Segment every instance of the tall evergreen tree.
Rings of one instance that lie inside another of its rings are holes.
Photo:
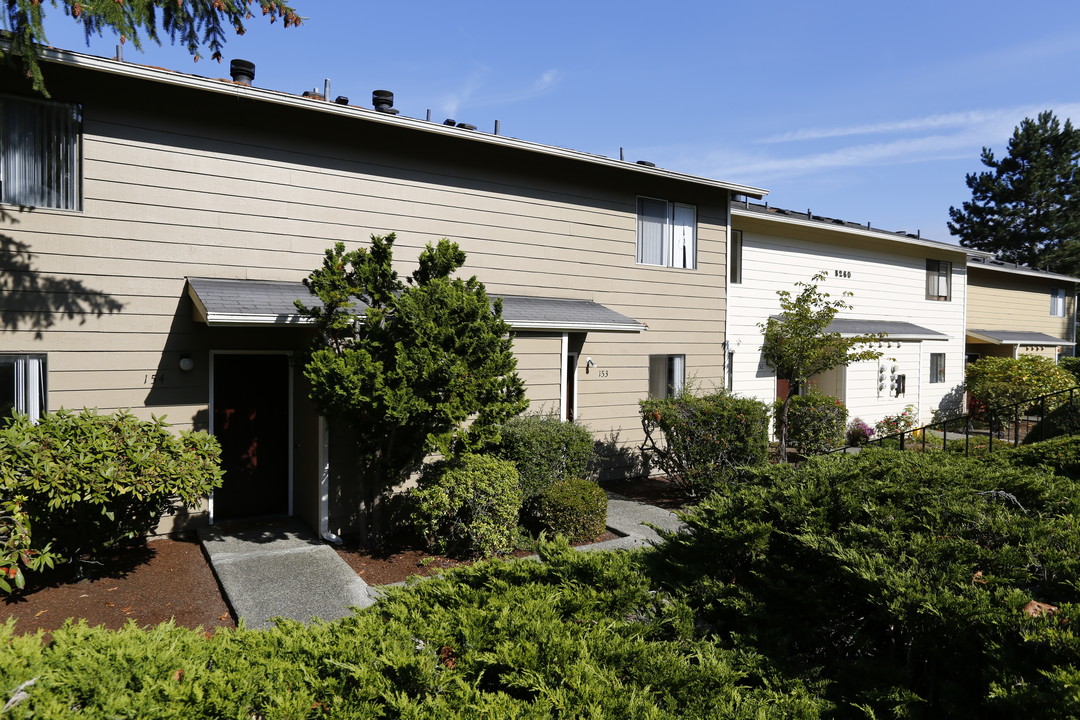
[[[1008,155],[998,161],[991,149],[983,147],[981,161],[991,170],[966,176],[966,182],[973,197],[959,208],[951,207],[948,227],[964,246],[992,252],[1000,259],[1069,274],[1080,272],[1080,133],[1067,118],[1063,126],[1050,110],[1033,119],[1027,118],[1016,128],[1008,145]]]
[[[172,42],[179,42],[198,60],[204,48],[209,50],[213,59],[220,60],[227,33],[234,32],[241,36],[245,31],[244,21],[251,19],[254,0],[51,0],[51,6],[59,5],[65,14],[81,25],[88,40],[93,35],[101,36],[104,30],[113,30],[123,42],[129,41],[140,50],[144,38],[160,44],[159,32],[166,34]],[[47,44],[43,23],[45,10],[43,0],[3,0],[2,10],[4,37],[11,45],[7,48],[0,46],[0,58],[6,58],[9,54],[20,55],[27,75],[32,79],[35,90],[47,94],[37,54],[37,46]],[[301,25],[301,18],[289,5],[277,0],[258,0],[259,10],[273,23],[280,19],[284,27]]]
[[[371,247],[346,252],[342,242],[325,252],[323,265],[303,281],[322,304],[309,307],[297,301],[301,313],[313,319],[317,333],[303,371],[311,386],[311,398],[330,423],[347,430],[358,460],[358,480],[364,487],[367,544],[381,540],[380,498],[385,491],[404,480],[432,451],[445,455],[478,450],[498,439],[498,426],[527,407],[523,384],[518,376],[508,326],[501,317],[501,300],[491,301],[479,279],[452,277],[465,262],[465,252],[445,238],[421,252],[418,267],[408,278],[400,279],[392,263],[394,235],[372,236]]]

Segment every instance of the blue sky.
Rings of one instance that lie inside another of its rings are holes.
[[[229,59],[240,57],[256,62],[256,86],[298,92],[332,82],[332,93],[369,107],[371,89],[391,89],[403,114],[440,120],[450,117],[490,131],[498,118],[502,134],[614,157],[649,160],[664,168],[768,188],[772,204],[896,230],[921,230],[924,237],[948,241],[948,208],[970,198],[963,176],[982,168],[978,156],[983,145],[1002,155],[1015,125],[1045,108],[1080,121],[1080,4],[1076,0],[1012,2],[985,0],[730,3],[724,2],[476,2],[293,0],[305,24],[288,30],[253,17],[244,36],[229,38],[222,65],[206,59],[196,63],[179,47],[147,45],[141,53],[125,45],[124,59],[207,76],[227,77]],[[49,6],[49,44],[112,57],[117,38],[94,39],[89,48],[75,23]]]

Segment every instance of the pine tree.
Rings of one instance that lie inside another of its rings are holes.
[[[245,33],[244,21],[250,19],[254,0],[53,0],[52,5],[60,5],[66,15],[82,25],[87,39],[94,35],[101,36],[106,29],[118,34],[122,43],[129,41],[140,50],[144,38],[160,44],[159,32],[166,34],[173,43],[179,42],[198,60],[204,47],[209,50],[212,58],[219,61],[228,30],[240,35]],[[23,66],[35,90],[47,95],[37,52],[38,46],[47,44],[43,23],[45,3],[41,0],[4,0],[3,11],[8,47],[0,46],[0,59],[12,54],[21,56]],[[257,0],[260,11],[273,23],[280,19],[285,27],[301,25],[301,19],[291,7],[277,0]]]
[[[833,300],[828,293],[822,292],[817,285],[825,280],[825,273],[817,273],[810,283],[796,282],[795,286],[802,289],[796,297],[788,290],[777,291],[782,313],[759,325],[763,333],[762,356],[766,363],[775,370],[777,378],[789,382],[789,390],[775,419],[780,461],[787,462],[788,417],[791,399],[810,378],[834,368],[860,361],[878,359],[883,353],[867,348],[859,349],[858,346],[881,340],[884,334],[870,334],[848,337],[827,329],[840,309],[850,309],[850,305],[844,299]],[[843,292],[844,297],[850,296],[851,292]]]
[[[998,160],[991,149],[983,147],[981,161],[990,171],[966,175],[966,182],[972,193],[972,200],[963,203],[962,208],[951,207],[949,229],[964,246],[992,252],[1000,259],[1069,274],[1080,272],[1080,133],[1067,119],[1062,126],[1052,112],[1046,110],[1034,120],[1026,117],[1016,129],[1008,145],[1008,156]]]
[[[348,431],[358,457],[366,504],[366,544],[381,541],[381,496],[391,487],[407,479],[429,453],[453,454],[479,450],[498,439],[498,426],[527,407],[523,384],[518,376],[508,326],[501,317],[501,300],[490,301],[483,284],[475,278],[451,277],[464,263],[466,254],[446,238],[420,253],[418,267],[404,282],[393,268],[393,234],[372,237],[371,247],[346,252],[342,242],[325,252],[323,266],[303,281],[323,305],[308,307],[297,300],[299,311],[313,319],[317,335],[309,351],[303,372],[311,385],[311,396],[321,414]]]

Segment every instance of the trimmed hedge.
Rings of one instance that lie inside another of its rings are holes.
[[[646,438],[642,449],[653,464],[666,474],[672,484],[691,497],[708,493],[716,484],[730,481],[738,468],[766,463],[768,447],[769,411],[763,402],[724,393],[697,396],[684,392],[673,397],[647,400],[639,402],[642,424]]]
[[[514,463],[519,473],[524,500],[528,503],[540,495],[557,480],[584,476],[592,458],[594,441],[588,429],[575,422],[566,422],[554,414],[532,414],[514,417],[500,427],[501,441],[490,450],[496,456]]]
[[[192,507],[222,483],[223,473],[219,465],[220,445],[209,433],[183,431],[177,436],[162,419],[142,420],[125,411],[103,416],[89,409],[78,413],[62,410],[32,423],[25,415],[16,415],[0,431],[0,483],[7,501],[18,501],[29,520],[33,548],[41,550],[47,546],[63,560],[89,559],[120,542],[148,534],[175,498]]]
[[[594,482],[577,478],[570,478],[556,481],[539,496],[536,505],[536,515],[539,523],[549,531],[566,536],[572,543],[594,538],[606,530],[607,507],[607,497],[605,492]]]
[[[485,455],[466,454],[458,458],[434,463],[425,470],[417,486],[410,494],[413,521],[425,538],[429,548],[437,552],[469,556],[505,553],[512,550],[522,503],[522,496],[518,473],[512,462]]]
[[[806,394],[793,396],[789,406],[787,440],[789,446],[794,448],[804,455],[821,453],[844,445],[846,435],[847,407],[839,398],[822,393],[812,386]],[[777,400],[774,404],[774,414],[779,413],[784,400]]]

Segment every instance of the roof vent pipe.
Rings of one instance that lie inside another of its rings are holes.
[[[249,61],[240,59],[233,59],[230,64],[230,74],[234,82],[244,85],[250,86],[254,80],[255,74],[255,64]]]
[[[393,92],[385,90],[374,90],[372,93],[372,104],[375,110],[384,113],[394,115],[399,114],[398,110],[393,108],[394,100],[394,96]]]

